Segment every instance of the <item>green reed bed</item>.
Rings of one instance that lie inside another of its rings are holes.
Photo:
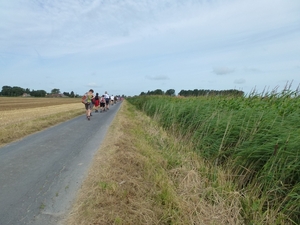
[[[160,96],[147,96],[131,98],[128,100],[138,108],[157,120],[166,130],[192,144],[193,148],[209,163],[213,165],[230,169],[232,178],[241,194],[245,221],[249,224],[255,223],[255,214],[260,214],[260,217],[268,217],[272,211],[278,224],[286,223],[295,224],[300,224],[300,100],[296,92],[284,91],[283,92],[260,95],[253,95],[246,97],[197,97],[183,98]],[[264,224],[264,220],[257,223]]]

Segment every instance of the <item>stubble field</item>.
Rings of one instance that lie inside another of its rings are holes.
[[[41,130],[67,120],[80,115],[84,113],[84,108],[79,98],[39,98],[5,97],[0,97],[0,147],[6,144],[19,139],[25,136]]]

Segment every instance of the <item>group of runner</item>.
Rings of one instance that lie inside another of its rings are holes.
[[[110,105],[112,105],[116,103],[119,99],[119,96],[109,95],[106,90],[105,92],[101,97],[97,92],[95,96],[94,94],[94,90],[92,89],[91,88],[88,92],[83,95],[82,99],[82,103],[84,103],[86,111],[86,116],[88,120],[90,120],[90,116],[92,116],[92,112],[94,109],[97,114],[100,110],[100,114],[101,113],[106,111],[109,110]]]

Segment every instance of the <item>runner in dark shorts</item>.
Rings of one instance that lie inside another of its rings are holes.
[[[100,112],[105,111],[106,107],[105,106],[106,102],[103,94],[102,97],[100,99]]]
[[[85,104],[86,114],[87,119],[90,120],[91,112],[91,111],[93,107],[92,100],[94,97],[93,93],[94,93],[93,89],[90,89],[89,92],[88,92],[84,94],[85,98],[83,102]]]
[[[85,105],[85,109],[88,110],[90,110],[91,111],[93,107],[93,105],[89,103],[86,103]],[[87,115],[88,115],[88,114],[87,113]]]
[[[107,92],[106,90],[104,96],[105,97],[106,105],[106,109],[109,110],[110,101],[110,97]]]

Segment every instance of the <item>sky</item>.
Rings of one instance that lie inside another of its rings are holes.
[[[300,0],[9,0],[0,0],[0,86],[16,86],[33,90],[44,90],[48,92],[56,88],[63,92],[74,92],[81,95],[92,88],[101,94],[106,91],[110,94],[132,96],[149,91],[175,89],[176,93],[185,90],[203,89],[220,90],[237,89],[249,93],[254,90],[259,93],[265,90],[283,89],[288,82],[295,91],[300,83]]]

